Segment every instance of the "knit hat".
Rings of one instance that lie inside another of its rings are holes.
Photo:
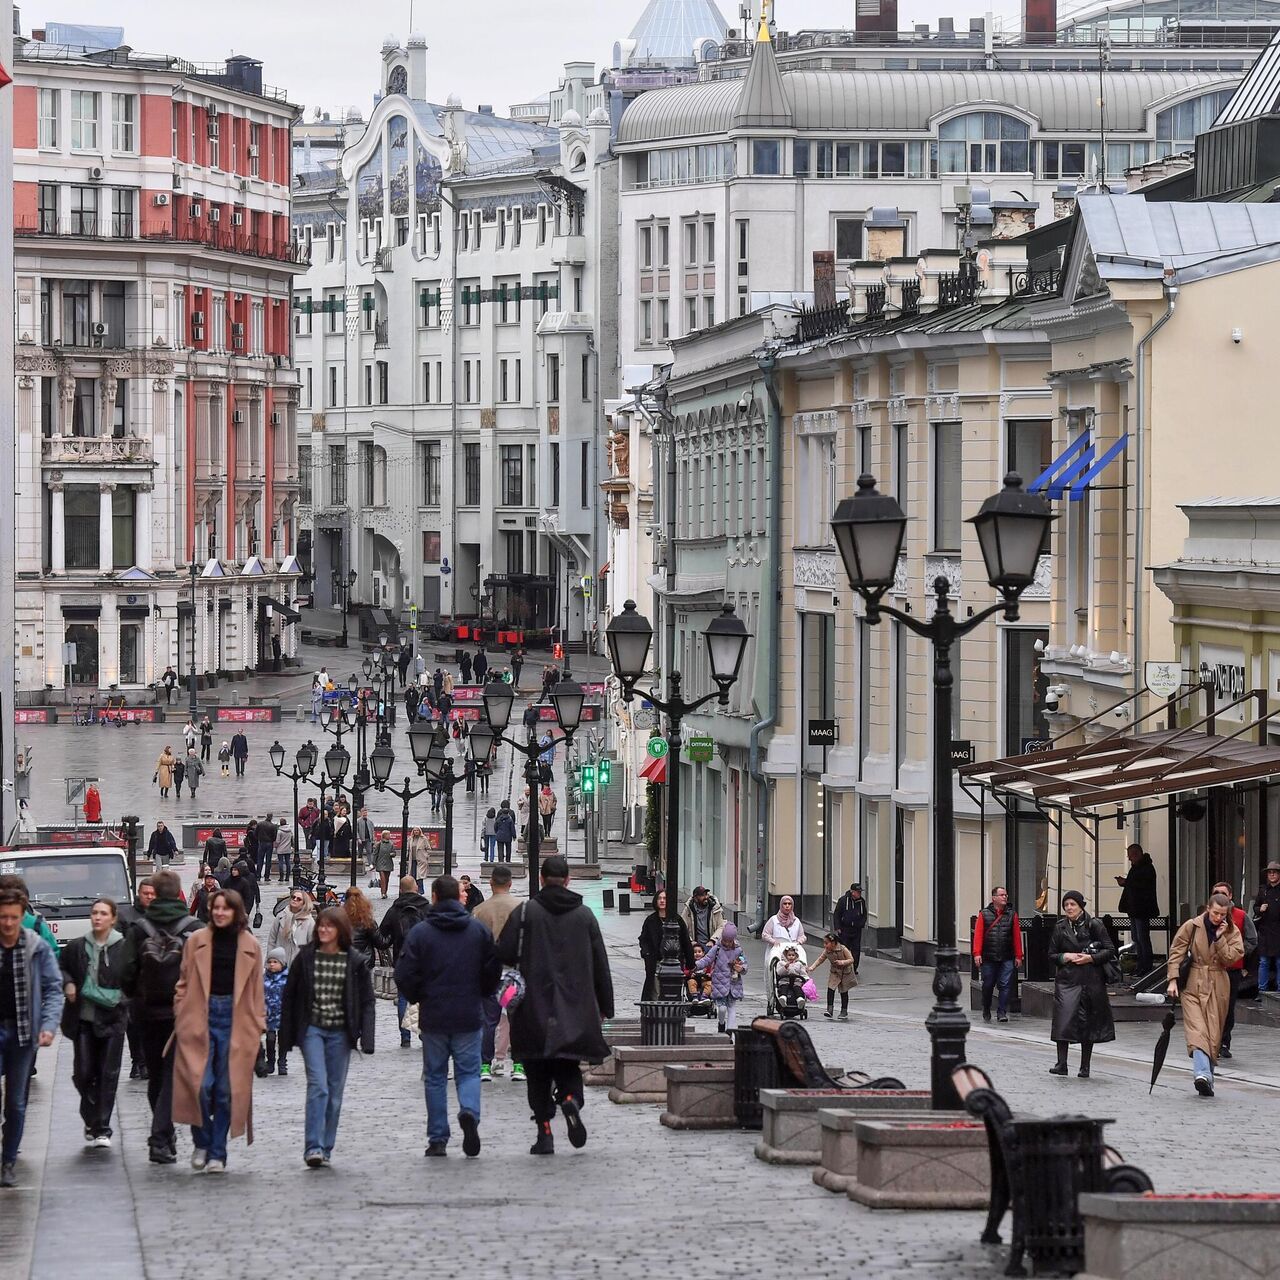
[[[287,967],[287,956],[284,947],[277,946],[269,950],[266,957],[267,962],[274,960],[281,964],[282,966]]]
[[[724,945],[731,946],[736,945],[737,931],[736,925],[732,922],[726,922],[723,926],[721,933],[721,940]]]
[[[1081,892],[1073,889],[1064,893],[1061,900],[1064,905],[1067,900],[1074,900],[1082,911],[1088,906],[1086,900]]]

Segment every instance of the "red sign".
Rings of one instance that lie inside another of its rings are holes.
[[[482,700],[483,692],[483,686],[477,685],[455,685],[452,695],[455,703],[466,702],[478,702]]]
[[[443,830],[436,828],[424,828],[423,833],[427,838],[429,850],[438,851],[443,848]],[[386,839],[398,851],[401,847],[401,831],[397,828],[378,828],[375,823],[375,831],[382,830]]]
[[[214,712],[214,719],[219,722],[262,723],[271,723],[279,718],[279,708],[264,706],[250,707],[217,707]]]
[[[133,723],[158,723],[162,719],[159,707],[125,707],[110,711],[108,718],[112,721],[117,719]],[[98,723],[103,723],[104,713],[99,710],[98,715]]]
[[[228,827],[210,825],[194,827],[194,843],[202,849],[205,844],[212,836],[215,829],[219,830],[228,847],[238,849],[243,848],[246,835],[245,826]]]
[[[14,712],[14,724],[49,724],[57,722],[57,712],[55,708],[49,707],[28,707],[24,708],[16,708]]]

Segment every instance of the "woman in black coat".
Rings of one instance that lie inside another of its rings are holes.
[[[666,906],[666,890],[661,890],[653,900],[650,913],[645,919],[639,936],[640,954],[645,966],[645,980],[642,996],[642,1000],[653,1000],[658,998],[657,968],[662,958],[662,939]],[[692,970],[694,963],[692,946],[687,927],[681,917],[677,915],[680,937],[681,963],[686,972]]]
[[[1059,919],[1050,940],[1050,956],[1056,967],[1052,1033],[1059,1059],[1050,1074],[1067,1075],[1068,1044],[1081,1044],[1080,1078],[1089,1078],[1092,1048],[1095,1043],[1112,1041],[1116,1036],[1106,989],[1105,967],[1116,960],[1117,954],[1110,936],[1102,923],[1087,914],[1085,898],[1077,891],[1071,889],[1062,898],[1063,915]]]

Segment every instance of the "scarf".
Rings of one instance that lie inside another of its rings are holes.
[[[12,951],[12,970],[16,1009],[16,1019],[18,1043],[23,1047],[29,1047],[33,1042],[31,1020],[32,1012],[27,949],[26,943],[28,931],[25,926],[19,932],[18,940]]]
[[[1207,942],[1211,948],[1216,940],[1222,926],[1215,925],[1207,911],[1203,917],[1203,924]]]
[[[776,917],[780,925],[788,928],[793,924],[796,918],[794,911],[794,907],[785,908],[780,905]]]

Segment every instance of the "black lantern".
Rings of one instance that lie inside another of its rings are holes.
[[[432,744],[435,739],[435,730],[430,722],[419,720],[410,727],[408,734],[413,759],[416,765],[421,766],[426,763]]]
[[[318,751],[314,743],[309,740],[296,752],[296,762],[299,773],[303,776],[309,776],[315,768],[318,756]]]
[[[624,684],[632,684],[643,675],[652,639],[652,627],[646,618],[638,614],[634,600],[626,600],[622,613],[611,620],[606,630],[606,639],[612,667],[615,673]]]
[[[331,726],[334,716],[333,704],[327,701],[322,703],[320,711],[320,721],[323,728],[327,730]]]
[[[491,681],[486,683],[482,696],[485,716],[490,727],[497,733],[502,733],[508,726],[515,698],[514,690],[504,681]]]
[[[727,701],[728,691],[738,678],[749,636],[742,620],[737,617],[732,605],[725,604],[721,614],[712,620],[704,634],[707,645],[709,662],[712,678],[721,691],[721,702]]]
[[[468,741],[472,759],[478,763],[485,763],[490,757],[496,738],[494,731],[484,722],[478,722],[473,725],[468,736]]]
[[[374,666],[371,659],[366,657],[362,665],[362,669],[365,675],[366,679],[372,679],[374,672]]]
[[[324,758],[326,772],[331,782],[340,784],[344,778],[350,763],[350,754],[345,748],[339,745],[335,745],[329,749]]]
[[[580,725],[585,697],[585,692],[580,684],[571,680],[562,680],[552,688],[550,696],[560,728],[567,734],[573,733]]]
[[[277,738],[270,748],[268,754],[272,764],[277,774],[281,773],[283,767],[285,755],[285,749]]]
[[[358,691],[360,686],[358,677],[353,671],[347,682],[347,687],[349,692],[353,697]]]
[[[1005,476],[1003,490],[985,501],[978,513],[967,522],[974,526],[984,560],[989,582],[1003,594],[1017,594],[1033,583],[1039,557],[1046,551],[1050,524],[1054,517],[1047,503],[1040,495],[1025,493],[1019,474],[1011,472]]]
[[[877,492],[875,478],[864,473],[858,480],[858,492],[851,498],[842,499],[837,507],[831,523],[851,587],[868,596],[880,597],[893,583],[905,533],[907,519],[896,499]]]
[[[440,742],[436,741],[432,743],[425,764],[425,770],[428,780],[433,784],[439,784],[447,772],[449,762],[445,748]]]
[[[375,783],[380,786],[386,783],[390,775],[395,762],[395,753],[383,736],[370,754],[369,758]]]

